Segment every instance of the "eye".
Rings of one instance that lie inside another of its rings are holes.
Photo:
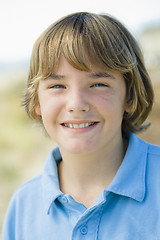
[[[96,83],[91,86],[92,87],[108,87],[108,85],[106,84],[100,83]]]
[[[65,86],[60,84],[55,84],[57,85],[53,85],[49,87],[50,89],[54,88],[55,89],[65,89],[66,87]]]

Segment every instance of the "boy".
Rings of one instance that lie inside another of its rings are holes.
[[[159,186],[160,180],[160,148],[147,143],[136,137],[134,133],[148,127],[143,124],[152,108],[153,98],[153,92],[148,74],[145,68],[141,52],[134,38],[120,22],[109,16],[82,12],[69,15],[59,20],[51,26],[39,37],[34,46],[31,60],[28,84],[24,100],[24,105],[30,118],[40,121],[49,135],[57,142],[58,147],[52,150],[48,157],[42,174],[20,187],[13,196],[5,219],[3,230],[3,240],[44,240],[97,239],[104,240],[109,239],[142,240],[160,239],[160,190]]]

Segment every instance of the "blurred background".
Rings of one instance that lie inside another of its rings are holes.
[[[138,136],[154,144],[160,145],[160,0],[132,0],[110,1],[106,0],[88,1],[84,0],[78,1],[66,0],[68,1],[41,0],[1,0],[0,5],[0,104],[0,190],[1,194],[0,199],[0,227],[1,229],[3,220],[10,198],[17,187],[26,181],[42,171],[45,160],[49,152],[55,145],[43,132],[41,128],[28,119],[21,105],[21,101],[28,73],[29,61],[33,45],[38,36],[51,24],[59,18],[72,12],[87,11],[98,13],[108,13],[116,17],[123,22],[136,38],[140,45],[144,54],[146,65],[152,80],[155,91],[155,101],[152,112],[148,120],[152,122],[151,127],[145,132]]]

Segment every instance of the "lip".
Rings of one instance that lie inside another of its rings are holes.
[[[100,121],[92,120],[68,120],[66,121],[65,121],[59,124],[62,124],[60,125],[65,124],[76,124],[89,123],[98,122]]]
[[[63,128],[64,129],[71,132],[76,133],[84,133],[89,131],[93,129],[100,123],[99,121],[83,120],[68,120],[70,121],[66,121],[60,124]],[[70,127],[69,125],[82,125],[79,127],[72,127],[74,126]],[[87,125],[85,124],[89,124],[91,125],[85,126],[83,128],[82,124]]]

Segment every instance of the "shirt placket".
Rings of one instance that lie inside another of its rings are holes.
[[[84,240],[82,239],[88,240],[92,239],[96,240],[97,238],[99,227],[101,217],[103,209],[103,205],[100,205],[102,206],[93,209],[89,209],[85,211],[85,212],[77,222],[73,229],[72,236],[72,240]]]

